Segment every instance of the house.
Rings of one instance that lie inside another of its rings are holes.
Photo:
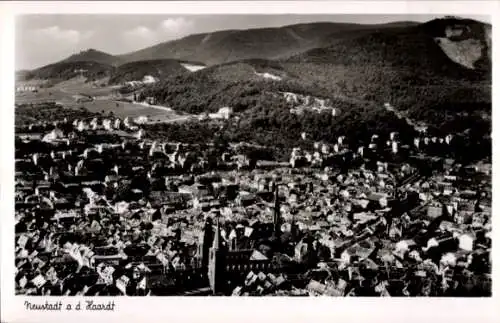
[[[434,219],[441,216],[443,213],[443,206],[441,203],[437,202],[432,202],[428,205],[427,210],[427,217],[430,219]]]
[[[43,142],[53,142],[64,138],[64,136],[63,132],[59,129],[56,128],[49,133],[45,135],[44,136],[42,139]]]
[[[475,234],[471,233],[464,233],[458,237],[459,244],[459,248],[468,252],[474,251],[473,250],[473,248],[475,240]]]
[[[134,120],[136,124],[144,124],[148,122],[149,121],[147,116],[140,116],[136,118],[134,119],[136,120]]]
[[[253,194],[248,192],[242,191],[242,193],[241,191],[236,199],[236,202],[241,206],[248,206],[253,205],[256,201],[256,196]]]
[[[238,184],[228,183],[215,183],[213,184],[214,188],[214,193],[219,199],[226,200],[233,200],[238,196],[239,186]]]
[[[36,196],[37,195],[43,195],[48,196],[50,191],[51,191],[51,186],[49,185],[45,185],[41,184],[36,187],[34,192]]]
[[[445,175],[444,178],[445,181],[449,182],[453,182],[457,181],[457,176],[453,175]]]
[[[386,207],[388,203],[388,195],[384,193],[372,192],[371,193],[367,195],[366,200],[370,201],[369,202],[368,206],[370,206],[375,209],[382,208]]]
[[[224,119],[226,120],[230,118],[233,112],[233,109],[229,107],[222,107],[224,108],[220,108],[217,113],[211,113],[208,115],[210,119]]]
[[[205,211],[209,210],[212,206],[213,205],[215,205],[215,201],[214,197],[209,195],[204,195],[206,196],[202,196],[193,198],[192,203],[193,209],[201,209]]]
[[[149,105],[153,105],[157,104],[157,101],[155,97],[149,96],[145,98],[145,102],[149,104]]]
[[[460,197],[464,199],[470,199],[468,200],[475,199],[477,196],[477,192],[473,190],[465,190],[460,192]]]
[[[193,198],[206,196],[210,194],[210,192],[207,186],[199,184],[193,184],[195,185],[188,186],[186,185],[179,187],[179,193],[187,194]]]
[[[191,197],[187,194],[177,192],[163,191],[151,191],[149,195],[149,199],[151,206],[155,208],[165,206],[173,207],[177,209],[181,209],[186,208],[187,204]]]

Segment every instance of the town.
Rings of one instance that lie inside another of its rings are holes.
[[[15,175],[16,293],[26,295],[144,296],[191,295],[261,296],[266,295],[314,296],[491,296],[491,160],[460,165],[456,156],[467,153],[454,144],[458,136],[451,134],[440,138],[428,136],[423,129],[415,138],[402,138],[394,131],[388,137],[376,134],[354,145],[347,136],[339,136],[335,144],[319,142],[293,149],[287,161],[273,161],[242,153],[245,143],[229,144],[224,150],[155,139],[140,120],[95,115],[76,117],[69,114],[58,120],[27,122],[16,127]],[[301,141],[308,134],[297,134],[297,142]]]

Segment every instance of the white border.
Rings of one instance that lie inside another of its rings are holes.
[[[344,1],[322,2],[316,1],[226,2],[71,2],[0,2],[1,88],[0,124],[1,144],[0,162],[1,276],[1,321],[11,323],[87,321],[122,322],[163,321],[231,321],[235,322],[300,321],[351,321],[368,320],[372,322],[406,322],[438,321],[469,322],[476,320],[482,323],[499,321],[494,312],[495,297],[487,299],[395,299],[325,298],[184,298],[180,297],[114,298],[117,308],[116,312],[27,312],[23,306],[24,301],[34,298],[14,296],[13,265],[13,248],[14,244],[13,219],[14,183],[13,179],[14,141],[13,131],[14,117],[13,107],[14,99],[14,15],[24,13],[79,13],[136,14],[141,13],[162,14],[287,14],[362,14],[414,14],[472,15],[492,15],[492,22],[498,21],[498,3],[494,1],[413,1]],[[494,49],[494,62],[498,57],[497,26],[493,23]],[[497,267],[494,263],[493,294],[498,296]],[[83,298],[63,298],[55,297],[53,301],[62,299],[67,302],[77,302]],[[499,74],[494,69],[494,84],[499,84]],[[494,211],[498,209],[495,188],[493,207]],[[494,156],[500,153],[498,145],[493,145]],[[496,90],[493,98],[496,109],[498,99]],[[499,257],[498,248],[494,248],[494,259]],[[494,107],[493,112],[494,125],[498,114]],[[494,176],[494,187],[497,187],[498,176]],[[498,165],[495,161],[493,173],[497,173]],[[494,127],[493,136],[495,142],[497,131]],[[497,224],[494,216],[494,229]]]
[[[67,1],[63,3],[56,1],[13,1],[5,5],[13,14],[27,14],[68,13],[99,14],[103,13],[112,14],[198,14],[330,14],[406,14],[411,13],[418,14],[439,14],[448,15],[453,14],[460,15],[482,14],[489,15],[498,8],[497,2],[492,0],[486,1],[432,1],[414,0],[402,1],[398,0],[374,1],[370,0],[346,1],[335,1],[162,1]]]

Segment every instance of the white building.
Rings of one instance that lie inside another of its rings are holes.
[[[209,118],[212,119],[226,119],[226,120],[230,118],[233,112],[233,109],[229,107],[222,107],[224,108],[220,108],[218,112],[209,114]]]
[[[21,85],[16,87],[16,93],[29,92],[33,92],[37,91],[37,87],[28,85]]]
[[[138,124],[144,124],[148,122],[148,117],[146,116],[140,116],[136,118],[135,121]]]

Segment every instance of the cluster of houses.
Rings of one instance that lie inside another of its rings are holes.
[[[283,92],[282,94],[287,103],[291,104],[294,107],[290,109],[290,113],[294,114],[301,115],[307,112],[321,113],[325,112],[329,112],[334,117],[339,115],[341,110],[330,106],[328,100],[318,98],[310,96],[305,96],[294,93],[288,92]]]
[[[16,289],[18,294],[41,295],[223,295],[440,296],[483,296],[491,293],[491,164],[458,165],[450,158],[453,138],[417,138],[407,144],[394,133],[385,138],[374,135],[363,145],[354,145],[343,135],[333,144],[318,142],[308,148],[294,149],[287,163],[252,161],[231,146],[223,152],[172,142],[150,140],[140,125],[127,118],[95,118],[88,120],[65,120],[46,124],[40,137],[26,136],[33,129],[28,126],[16,130]]]
[[[15,92],[18,93],[33,92],[37,92],[39,88],[33,85],[20,85],[16,87]]]
[[[125,86],[133,88],[139,88],[145,85],[149,85],[158,82],[158,78],[156,78],[150,75],[145,75],[142,80],[135,80],[123,82],[123,86]]]
[[[233,109],[230,107],[221,107],[217,112],[213,113],[203,113],[198,116],[198,120],[202,121],[205,120],[227,120],[233,116]]]

